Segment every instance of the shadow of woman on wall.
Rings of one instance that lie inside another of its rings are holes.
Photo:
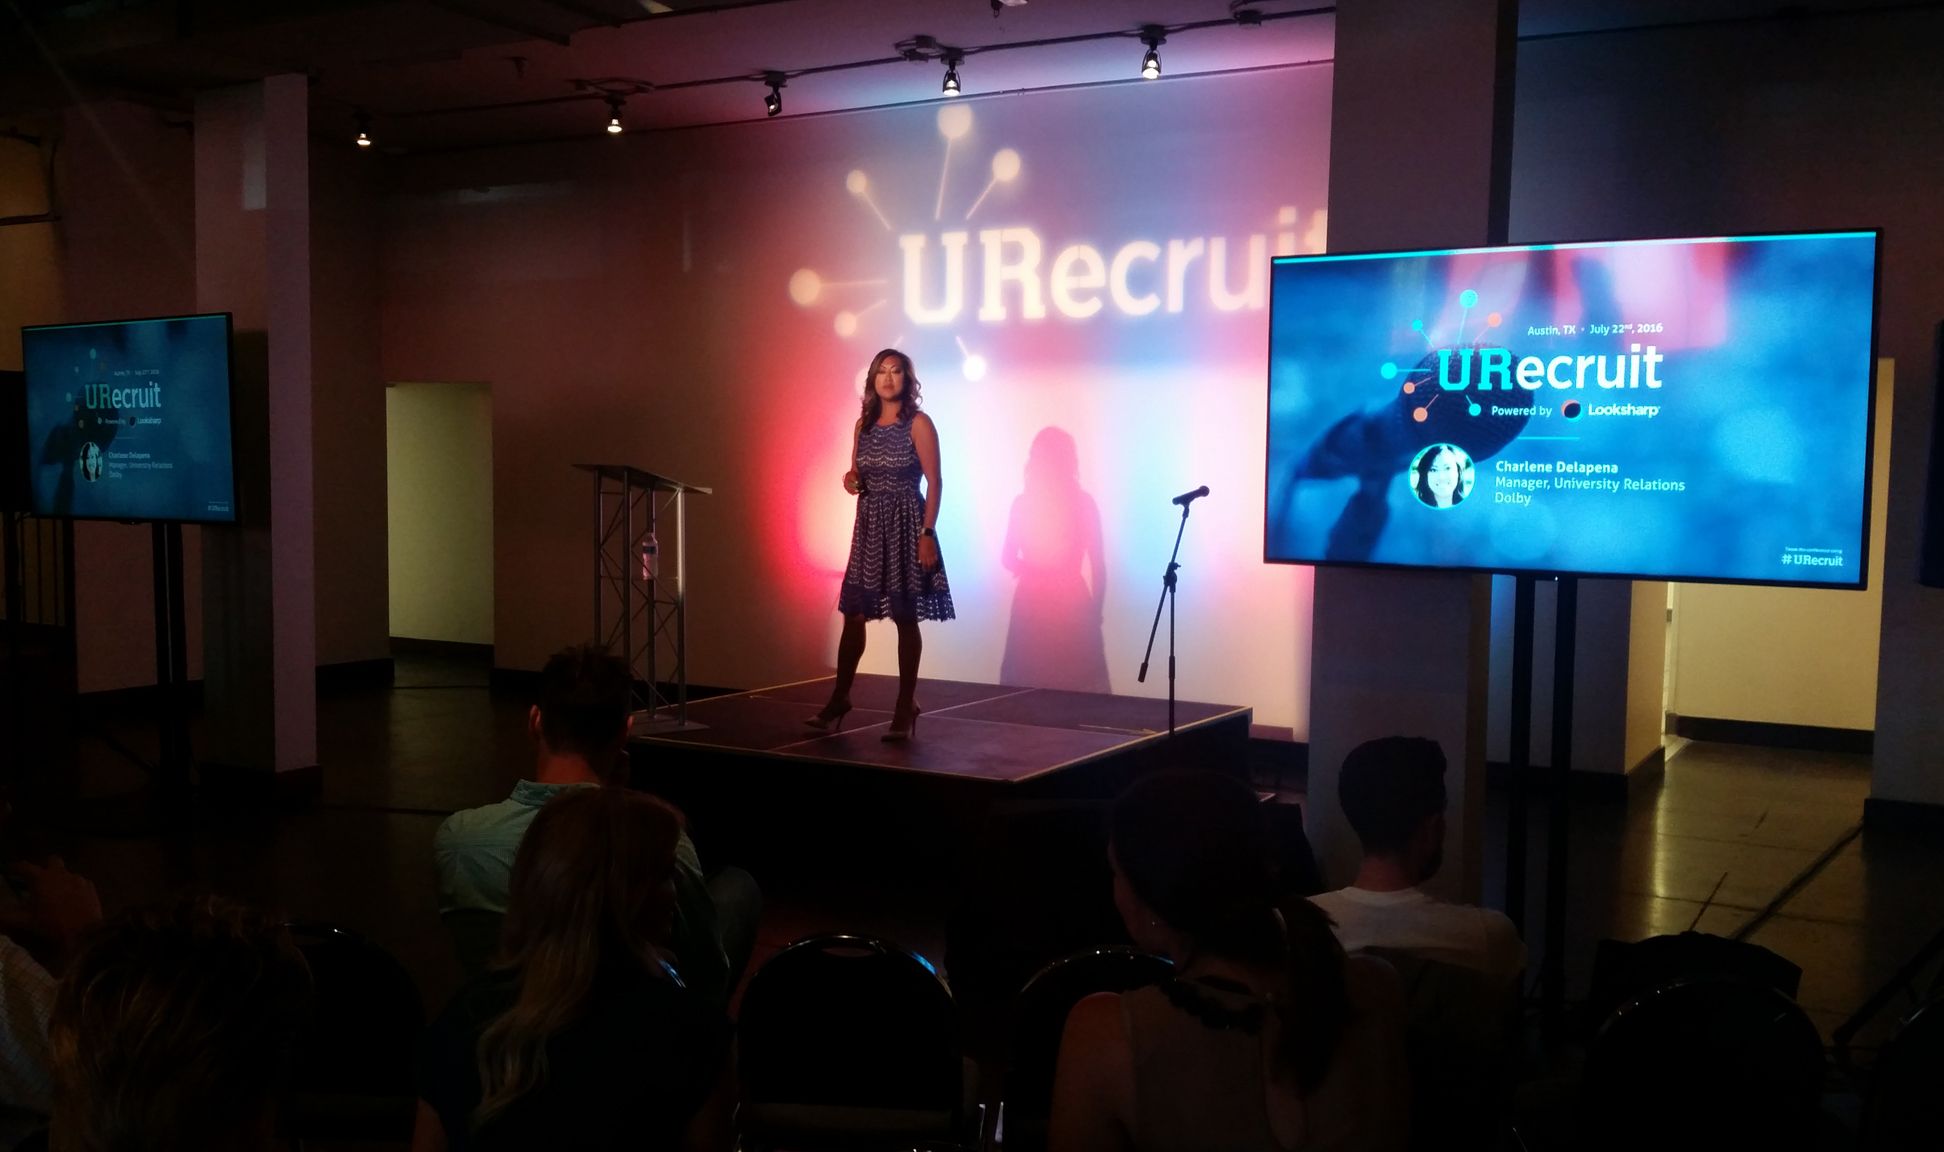
[[[1077,446],[1069,432],[1050,425],[1035,434],[1025,467],[1024,490],[1012,503],[1000,561],[1016,578],[1009,629],[999,676],[1002,684],[1105,693],[1111,692],[1101,627],[1107,586],[1100,514],[1095,500],[1080,487]]]

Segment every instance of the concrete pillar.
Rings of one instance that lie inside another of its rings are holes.
[[[1572,770],[1575,788],[1617,799],[1625,797],[1630,787],[1657,779],[1662,765],[1660,753],[1666,637],[1666,583],[1587,579],[1580,582],[1575,644]],[[1488,761],[1499,765],[1509,761],[1514,585],[1512,577],[1493,578],[1491,681],[1488,708]],[[1535,594],[1532,717],[1530,732],[1531,764],[1538,769],[1551,761],[1555,584],[1540,580]]]
[[[311,384],[310,201],[307,78],[297,74],[199,94],[195,111],[196,294],[199,311],[232,311],[236,336],[234,415],[240,522],[203,532],[207,725],[205,781],[219,781],[230,768],[278,779],[314,778],[316,751]]]
[[[1476,245],[1504,240],[1509,192],[1512,64],[1516,40],[1516,0],[1344,0],[1337,7],[1329,189],[1329,251]],[[1315,578],[1307,831],[1328,885],[1348,883],[1360,850],[1336,803],[1338,769],[1347,751],[1367,739],[1399,733],[1438,739],[1449,760],[1446,865],[1432,886],[1447,898],[1475,899],[1480,891],[1490,610],[1488,577],[1319,567]]]

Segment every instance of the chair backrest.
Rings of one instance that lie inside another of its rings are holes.
[[[1588,1035],[1603,1025],[1616,1009],[1641,994],[1679,980],[1707,977],[1727,977],[1770,987],[1791,1001],[1797,996],[1801,975],[1800,967],[1771,950],[1757,944],[1691,931],[1631,942],[1608,939],[1597,944],[1591,986],[1585,1005],[1583,1022]]]
[[[1728,977],[1702,977],[1674,982],[1637,996],[1617,1009],[1597,1032],[1583,1070],[1578,1113],[1580,1147],[1597,1150],[1663,1147],[1758,1148],[1768,1152],[1815,1148],[1824,1062],[1822,1042],[1814,1025],[1792,999],[1761,983]]]
[[[1406,1011],[1406,1050],[1411,1074],[1413,1147],[1494,1147],[1509,1118],[1520,1043],[1519,983],[1494,979],[1474,969],[1425,958],[1396,949],[1370,948],[1363,953],[1385,960],[1397,973]]]
[[[1014,998],[1033,975],[1061,958],[1094,949],[1130,946],[1131,941],[1113,900],[1113,877],[1108,855],[1111,801],[1034,799],[997,802],[987,812],[974,849],[965,854],[956,899],[947,919],[945,965],[960,1009],[965,1041],[978,1057],[999,1058],[1009,1038],[1004,1027]],[[1316,867],[1302,828],[1302,810],[1295,805],[1264,804],[1285,892],[1309,895],[1321,889]]]
[[[497,947],[504,918],[503,914],[477,909],[460,909],[441,914],[441,919],[450,940],[455,958],[466,978],[471,980],[483,974],[492,955]]]
[[[1944,997],[1935,998],[1910,1016],[1879,1054],[1864,1107],[1860,1147],[1866,1152],[1896,1152],[1936,1148],[1944,1132]]]
[[[292,924],[288,930],[310,966],[314,987],[314,1012],[300,1043],[292,1084],[293,1091],[312,1094],[389,1096],[416,1092],[414,1060],[426,1020],[422,998],[408,971],[387,950],[359,935],[330,925]]]
[[[962,1114],[964,1074],[951,994],[927,961],[893,944],[866,936],[826,935],[797,940],[766,962],[750,979],[742,997],[738,1026],[738,1066],[744,1105],[793,1105],[856,1109],[885,1109]]]
[[[1005,1084],[1006,1149],[1010,1152],[1034,1152],[1045,1147],[1058,1053],[1067,1017],[1078,1001],[1098,992],[1124,992],[1161,983],[1170,977],[1174,966],[1166,959],[1121,946],[1084,951],[1052,962],[1030,978],[1020,992],[1014,1008]]]

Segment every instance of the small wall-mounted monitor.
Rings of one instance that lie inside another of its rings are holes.
[[[1854,231],[1276,258],[1272,271],[1264,558],[1279,562],[1858,588],[1867,581],[1879,233]]]
[[[232,415],[231,316],[219,314],[23,328],[22,341],[25,375],[28,487],[31,512],[42,516],[77,519],[227,523],[236,521]]]

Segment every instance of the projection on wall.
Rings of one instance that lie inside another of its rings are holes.
[[[912,355],[940,435],[945,479],[940,534],[959,619],[925,631],[926,677],[1164,695],[1165,676],[1134,683],[1178,516],[1171,497],[1206,484],[1183,539],[1179,620],[1181,697],[1255,706],[1258,723],[1303,728],[1309,572],[1262,562],[1263,438],[1270,259],[1324,248],[1331,71],[1325,66],[913,105],[412,162],[407,190],[387,200],[385,371],[390,380],[491,380],[494,416],[496,660],[533,668],[586,625],[586,584],[562,556],[579,556],[585,532],[578,460],[626,461],[716,489],[690,512],[689,610],[693,682],[752,688],[825,674],[834,662],[838,592],[855,508],[841,487],[864,369],[877,349],[894,344]],[[894,671],[895,644],[873,637],[864,670]]]
[[[1179,514],[1169,498],[1206,483],[1212,495],[1195,506],[1182,551],[1182,695],[1256,705],[1262,723],[1295,723],[1307,616],[1302,575],[1262,563],[1264,351],[1271,256],[1323,250],[1329,77],[1322,69],[1141,91],[1121,88],[906,109],[802,128],[800,144],[773,154],[787,173],[788,211],[763,228],[753,261],[771,270],[770,300],[793,314],[758,371],[804,383],[786,435],[772,435],[802,570],[792,578],[827,588],[833,606],[847,548],[853,505],[839,488],[862,371],[877,348],[895,345],[911,354],[940,434],[945,476],[941,538],[961,619],[928,633],[925,675],[1094,691],[1161,692],[1165,678],[1134,679]],[[867,654],[866,670],[892,670],[889,644]]]

